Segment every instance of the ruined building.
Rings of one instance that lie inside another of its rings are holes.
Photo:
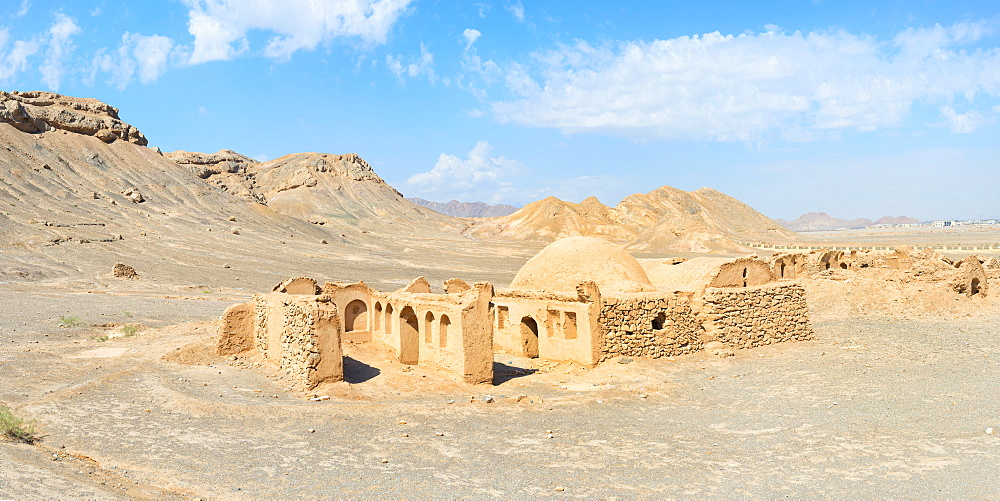
[[[616,356],[663,357],[695,352],[711,342],[733,349],[748,348],[784,341],[809,339],[812,335],[803,288],[794,282],[778,281],[767,262],[751,258],[650,261],[645,268],[622,248],[596,237],[569,237],[550,244],[524,265],[507,289],[495,290],[489,282],[470,285],[456,278],[445,282],[445,293],[435,293],[422,276],[396,292],[379,292],[362,283],[327,283],[321,287],[309,279],[294,279],[280,284],[269,294],[256,295],[251,303],[234,306],[223,315],[218,347],[220,355],[254,348],[307,386],[343,379],[341,340],[375,343],[389,348],[402,364],[427,364],[437,366],[471,383],[492,382],[494,350],[536,358],[575,362],[592,366]]]

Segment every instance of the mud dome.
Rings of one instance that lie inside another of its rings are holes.
[[[485,281],[470,285],[459,279],[447,280],[444,294],[434,293],[423,276],[394,292],[376,291],[362,282],[348,284],[336,282],[319,287],[313,279],[299,277],[278,284],[270,294],[257,295],[250,304],[228,310],[220,323],[219,353],[254,348],[308,387],[343,379],[341,342],[346,339],[388,347],[400,363],[436,366],[471,383],[492,383],[495,350],[546,360],[571,361],[590,366],[620,355],[655,358],[695,352],[709,347],[714,351],[752,347],[813,337],[803,289],[798,283],[776,280],[768,263],[754,258],[671,260],[648,263],[646,269],[621,247],[594,237],[571,237],[550,244],[524,265],[508,289],[497,289]],[[245,320],[251,307],[255,313],[252,329]]]

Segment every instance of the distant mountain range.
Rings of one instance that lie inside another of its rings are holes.
[[[504,204],[492,205],[481,202],[461,202],[454,200],[447,203],[443,203],[431,201],[416,197],[412,197],[407,199],[416,204],[430,209],[436,212],[454,217],[494,217],[505,216],[513,213],[519,209],[513,206]]]
[[[863,228],[879,224],[914,224],[922,222],[912,217],[902,216],[895,217],[889,216],[882,217],[875,221],[865,218],[860,218],[853,220],[846,220],[833,217],[826,213],[820,212],[812,212],[803,215],[792,221],[777,219],[773,220],[792,231],[823,231],[841,229],[852,229]]]

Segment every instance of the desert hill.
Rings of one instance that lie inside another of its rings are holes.
[[[446,203],[432,201],[417,197],[410,197],[408,200],[420,206],[426,207],[439,213],[455,217],[496,217],[509,215],[518,209],[513,206],[505,204],[499,204],[493,205],[482,202],[460,202],[456,200],[452,200]]]
[[[511,215],[480,222],[471,228],[470,233],[477,236],[532,241],[552,241],[569,236],[600,236],[626,245],[633,250],[657,251],[668,250],[691,252],[730,251],[746,251],[736,240],[795,240],[798,236],[738,200],[708,188],[688,192],[665,186],[646,194],[633,194],[611,209],[592,196],[578,204],[551,197],[527,205]]]

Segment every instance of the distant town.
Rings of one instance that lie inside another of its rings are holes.
[[[1000,225],[1000,219],[975,219],[971,220],[939,220],[916,223],[888,224],[873,224],[867,228],[896,228],[919,227],[944,227],[967,226],[979,226]]]

